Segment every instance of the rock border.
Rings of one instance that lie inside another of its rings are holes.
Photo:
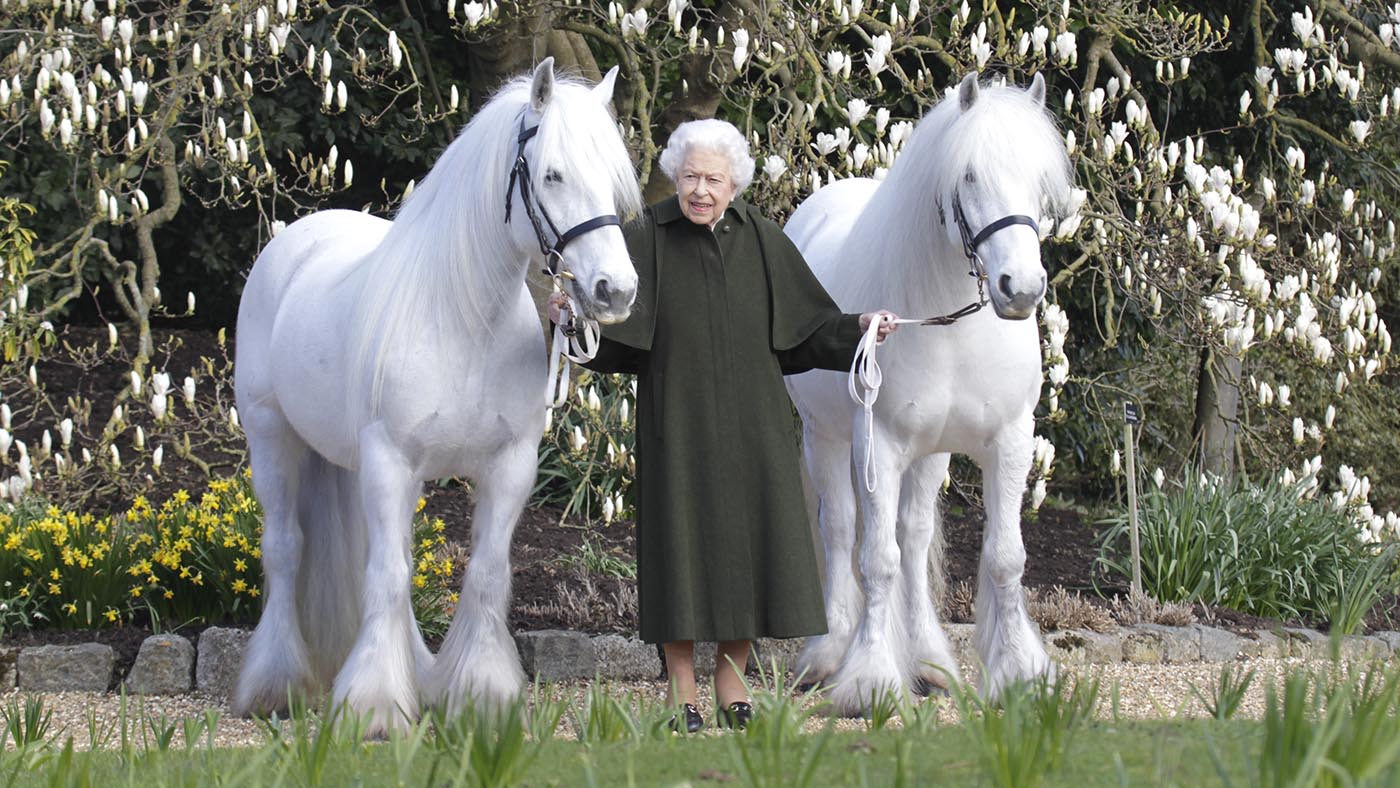
[[[179,635],[154,635],[145,640],[130,671],[124,676],[115,675],[113,649],[97,643],[64,646],[0,647],[0,692],[108,691],[120,688],[131,694],[174,695],[196,691],[207,696],[227,696],[233,688],[250,631],[215,627],[204,630],[196,644]],[[1121,663],[1156,664],[1222,663],[1251,658],[1297,658],[1320,660],[1334,657],[1330,636],[1312,630],[1291,628],[1240,634],[1200,624],[1183,627],[1143,624],[1106,631],[1066,630],[1047,632],[1043,637],[1048,654],[1063,665],[1077,666]],[[656,646],[619,634],[590,635],[566,630],[519,631],[515,637],[526,675],[544,682],[575,679],[642,680],[661,677],[662,665]],[[1365,636],[1343,636],[1335,656],[1343,660],[1391,659],[1400,647],[1400,632],[1387,631]],[[755,648],[758,665],[766,671],[771,664],[792,665],[803,641],[760,639]],[[943,625],[956,656],[965,665],[977,665],[972,624]],[[714,670],[714,644],[697,645],[696,671],[706,675]]]

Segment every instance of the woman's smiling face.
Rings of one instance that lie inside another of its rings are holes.
[[[693,148],[687,154],[677,175],[677,191],[682,211],[689,220],[697,224],[712,226],[724,213],[735,195],[735,189],[728,157],[722,153],[704,148]]]

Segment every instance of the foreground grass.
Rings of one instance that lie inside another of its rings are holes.
[[[336,745],[318,769],[271,746],[237,749],[75,753],[51,749],[45,752],[7,753],[0,761],[0,785],[174,786],[195,785],[471,785],[510,784],[581,786],[712,784],[798,785],[801,756],[770,772],[747,773],[740,750],[742,735],[678,737],[638,742],[584,743],[555,739],[543,743],[529,764],[508,782],[494,783],[481,774],[461,771],[458,754],[436,751],[425,745],[417,749],[406,739],[356,746]],[[1220,784],[1223,778],[1238,785],[1255,784],[1249,762],[1257,758],[1262,736],[1259,723],[1193,721],[1090,725],[1065,752],[1062,764],[1041,783],[1047,786]],[[830,734],[809,785],[982,785],[988,782],[968,731],[953,725],[929,733],[895,730]],[[806,747],[815,746],[819,736],[807,736]]]
[[[600,786],[725,784],[756,786],[980,785],[1015,786],[1181,785],[1304,786],[1400,785],[1400,671],[1393,664],[1294,671],[1266,687],[1266,711],[1257,722],[1232,719],[1255,674],[1225,670],[1215,685],[1195,689],[1214,719],[1130,721],[1117,717],[1117,702],[1103,703],[1097,681],[1062,679],[1008,688],[995,706],[959,689],[950,702],[903,703],[875,697],[864,730],[840,730],[812,713],[819,703],[776,680],[755,693],[756,716],[748,731],[679,736],[667,731],[668,710],[634,695],[622,698],[599,683],[573,704],[537,687],[532,699],[496,712],[433,716],[385,741],[367,742],[354,718],[323,725],[315,714],[298,709],[289,720],[265,724],[262,744],[243,748],[215,747],[218,714],[179,720],[124,713],[116,724],[90,721],[85,731],[52,731],[41,699],[0,707],[5,750],[0,753],[0,786],[320,786],[362,785],[385,786]]]

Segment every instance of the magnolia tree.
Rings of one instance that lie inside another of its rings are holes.
[[[352,158],[332,140],[319,139],[314,149],[291,148],[288,134],[268,130],[260,117],[296,103],[301,117],[355,115],[359,125],[371,126],[392,114],[398,135],[457,113],[459,91],[422,78],[411,46],[364,4],[316,4],[287,0],[211,4],[0,0],[0,159],[11,159],[16,170],[61,168],[68,187],[56,210],[38,218],[5,213],[23,223],[40,218],[52,234],[30,239],[13,220],[0,228],[4,280],[0,280],[0,340],[6,352],[0,380],[0,496],[18,500],[33,487],[76,506],[94,495],[130,496],[175,457],[204,471],[238,462],[242,440],[231,397],[228,357],[209,359],[202,370],[160,370],[149,326],[152,315],[194,312],[194,293],[162,301],[160,247],[177,213],[192,201],[228,212],[255,212],[262,239],[354,180]],[[95,279],[108,281],[117,303],[139,332],[137,355],[130,359],[119,345],[116,325],[95,347],[79,348],[71,362],[86,374],[130,362],[113,402],[52,394],[40,374],[42,348],[53,341],[52,322]]]
[[[762,170],[751,197],[780,218],[807,194],[834,179],[860,175],[880,178],[894,162],[921,112],[971,70],[1026,84],[1034,72],[1045,74],[1077,173],[1072,215],[1043,227],[1055,262],[1050,299],[1043,311],[1046,380],[1042,432],[1073,441],[1085,464],[1119,468],[1110,423],[1123,398],[1146,399],[1167,426],[1152,433],[1156,458],[1214,470],[1307,477],[1357,509],[1370,537],[1394,528],[1367,508],[1369,482],[1333,450],[1337,470],[1324,475],[1320,460],[1344,397],[1359,387],[1376,386],[1392,347],[1380,295],[1395,263],[1394,180],[1376,177],[1374,164],[1394,160],[1400,85],[1395,52],[1400,5],[1362,2],[1285,5],[1280,3],[1202,4],[1201,15],[1107,0],[1092,3],[845,0],[784,4],[665,2],[552,4],[552,25],[587,38],[601,58],[622,63],[627,78],[619,108],[652,198],[666,192],[654,169],[655,154],[676,122],[716,113],[737,123],[750,137]],[[514,10],[471,4],[462,31],[484,41]],[[1044,437],[1038,443],[1038,505],[1057,451]],[[1086,366],[1076,374],[1070,356]]]
[[[1043,73],[1077,173],[1071,215],[1042,225],[1052,266],[1052,292],[1042,313],[1046,377],[1033,504],[1042,500],[1057,454],[1090,469],[1118,468],[1111,423],[1123,398],[1146,400],[1152,425],[1144,448],[1154,461],[1263,476],[1284,468],[1358,510],[1371,537],[1388,527],[1366,509],[1370,482],[1338,436],[1348,397],[1380,390],[1392,341],[1382,316],[1393,288],[1396,128],[1399,6],[1373,1],[1179,3],[1166,10],[1129,2],[842,0],[791,3],[561,0],[498,4],[449,0],[422,25],[431,35],[466,39],[476,60],[499,68],[548,53],[592,76],[599,63],[623,65],[616,104],[650,198],[668,190],[653,163],[671,128],[689,118],[720,115],[748,133],[762,170],[749,196],[779,220],[810,192],[836,178],[887,173],[923,111],[970,70],[1022,84]],[[320,112],[356,111],[372,122],[380,111],[357,108],[356,97],[430,120],[456,106],[456,94],[426,89],[402,36],[366,8],[239,3],[200,12],[122,4],[0,2],[10,22],[0,27],[4,141],[17,151],[46,147],[74,161],[75,227],[67,238],[40,239],[35,278],[59,295],[44,306],[59,309],[84,266],[98,265],[121,285],[132,314],[145,317],[159,304],[157,270],[146,266],[148,241],[183,193],[223,204],[257,206],[268,228],[349,179],[351,150],[277,151],[261,136],[254,98],[314,84]],[[116,237],[131,239],[132,260],[116,253]]]
[[[306,102],[303,113],[356,113],[369,125],[390,111],[424,127],[457,108],[457,88],[440,98],[420,80],[410,48],[364,4],[323,4],[284,0],[212,4],[1,0],[0,9],[0,148],[31,165],[48,160],[68,168],[70,206],[59,236],[39,239],[28,288],[48,294],[40,310],[56,315],[85,287],[85,278],[95,272],[108,281],[122,312],[139,326],[141,357],[151,354],[150,316],[163,312],[192,312],[196,302],[192,293],[167,306],[162,297],[157,236],[189,199],[227,209],[252,208],[260,214],[259,232],[270,234],[283,222],[303,213],[327,193],[351,185],[354,171],[350,157],[332,142],[311,150],[288,149],[266,135],[257,109],[286,101]]]

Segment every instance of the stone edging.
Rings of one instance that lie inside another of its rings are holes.
[[[129,673],[123,677],[115,676],[115,653],[110,646],[94,643],[72,646],[0,647],[0,694],[16,687],[25,692],[96,691],[123,688],[131,694],[180,694],[195,691],[211,696],[226,696],[234,685],[250,631],[215,627],[202,632],[197,646],[179,635],[155,635],[145,640]],[[1328,659],[1331,655],[1330,637],[1313,630],[1290,628],[1241,635],[1205,625],[1174,627],[1146,624],[1119,628],[1104,633],[1076,630],[1048,632],[1043,639],[1052,658],[1064,665],[1128,663],[1220,663],[1249,658],[1283,658]],[[572,631],[546,630],[517,633],[516,639],[526,674],[543,681],[574,679],[637,680],[658,678],[662,669],[656,646],[616,634],[590,636]],[[1390,659],[1400,647],[1400,632],[1382,632],[1368,636],[1349,636],[1342,639],[1339,656],[1344,659]],[[793,664],[801,646],[801,640],[764,640],[755,645],[760,664]],[[955,652],[963,665],[976,665],[972,624],[943,625]],[[714,644],[697,645],[696,664],[699,673],[714,671]]]

